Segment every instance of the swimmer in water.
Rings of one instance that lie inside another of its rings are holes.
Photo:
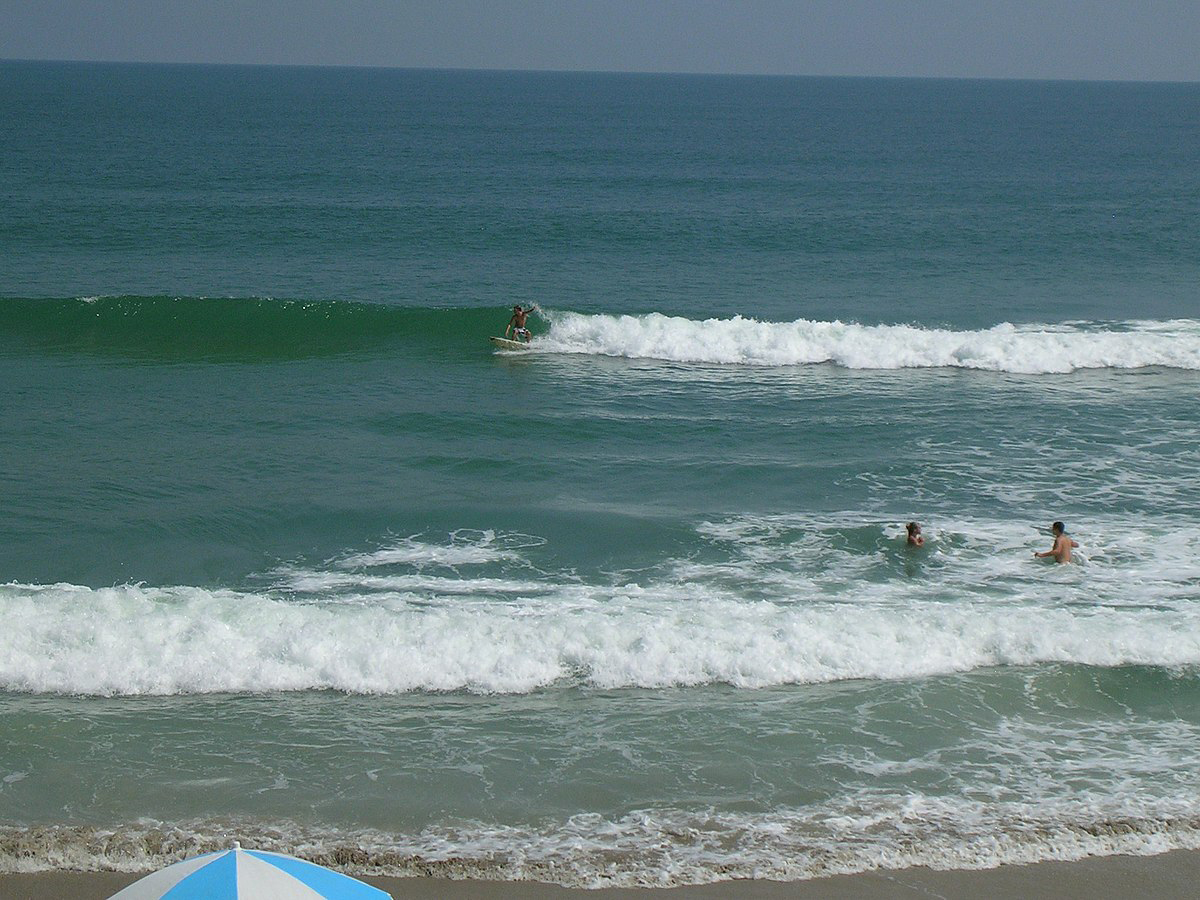
[[[919,547],[924,545],[924,538],[921,532],[921,526],[916,521],[912,521],[906,524],[907,533],[906,544],[909,546]]]
[[[1056,520],[1051,527],[1051,531],[1054,536],[1054,543],[1050,551],[1035,552],[1035,557],[1041,558],[1052,557],[1060,564],[1070,563],[1072,559],[1072,549],[1080,547],[1078,543],[1066,534],[1064,523]]]

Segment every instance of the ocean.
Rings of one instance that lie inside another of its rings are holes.
[[[352,872],[543,880],[581,887],[690,884],[738,878],[797,879],[919,864],[948,869],[1200,846],[1200,84],[724,77],[4,62],[0,76],[0,870],[147,869],[232,842],[299,854]],[[528,351],[495,351],[513,304],[536,305]],[[1039,559],[1055,519],[1081,544],[1070,567]],[[906,521],[922,523],[926,546],[905,546]]]

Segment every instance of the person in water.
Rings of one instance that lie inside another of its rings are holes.
[[[907,533],[906,544],[910,546],[918,547],[923,546],[924,540],[919,523],[912,521],[906,524]]]
[[[536,305],[524,310],[519,304],[513,308],[513,314],[505,331],[505,338],[509,337],[511,333],[513,340],[529,342],[532,336],[526,325],[527,318],[530,313],[537,309]]]
[[[1054,537],[1054,543],[1050,551],[1035,552],[1035,556],[1039,558],[1052,557],[1060,564],[1070,563],[1072,559],[1072,549],[1079,547],[1078,543],[1066,534],[1064,523],[1056,520],[1051,526],[1051,530]]]

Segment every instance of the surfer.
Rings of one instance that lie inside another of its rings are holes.
[[[1072,559],[1072,549],[1079,547],[1079,543],[1067,536],[1063,521],[1055,521],[1051,527],[1051,531],[1054,536],[1054,544],[1049,551],[1035,552],[1035,556],[1039,558],[1052,557],[1059,563],[1070,563]]]
[[[921,526],[916,521],[912,521],[906,524],[907,535],[906,542],[908,546],[921,547],[924,542],[924,538],[921,532]]]
[[[505,338],[509,337],[510,331],[514,340],[529,342],[532,336],[526,325],[526,321],[529,314],[538,308],[536,305],[524,310],[520,305],[513,306],[513,314],[505,330]]]

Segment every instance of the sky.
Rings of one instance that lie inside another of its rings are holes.
[[[36,59],[703,73],[1200,81],[1200,0],[739,0],[160,0],[0,0],[0,59]]]

